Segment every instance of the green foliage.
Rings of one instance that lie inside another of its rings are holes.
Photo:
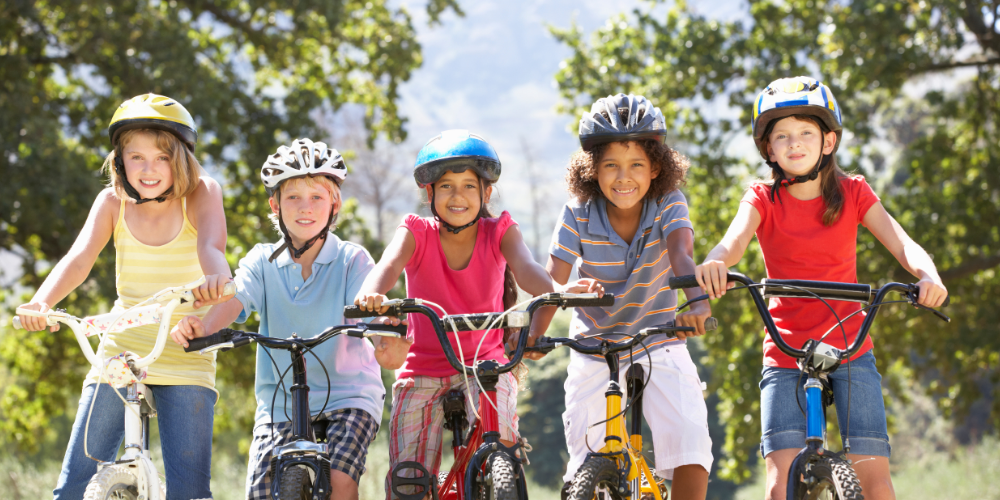
[[[265,217],[268,209],[262,185],[257,179],[259,164],[279,145],[297,137],[323,135],[317,119],[348,104],[363,108],[370,141],[379,133],[394,141],[405,139],[404,120],[397,112],[398,88],[421,63],[421,50],[409,12],[384,0],[307,0],[291,3],[268,0],[185,0],[53,1],[0,3],[0,177],[0,248],[24,259],[19,284],[32,292],[41,284],[52,265],[68,251],[104,181],[98,169],[109,147],[105,129],[115,109],[123,100],[149,91],[170,96],[182,102],[194,116],[200,132],[197,157],[225,186],[229,241],[227,252],[232,266],[257,242],[276,240]],[[6,329],[0,339],[0,357],[14,382],[0,389],[0,436],[28,453],[49,437],[48,424],[65,412],[85,371],[82,355],[65,331],[53,335],[32,334]],[[254,353],[246,351],[237,355],[219,357],[219,385],[241,391],[220,407],[219,431],[235,430],[253,416],[235,400],[251,394],[253,364],[245,362]],[[113,248],[103,251],[85,284],[58,305],[80,316],[108,309],[115,294]],[[356,238],[374,252],[378,247],[355,215],[357,206],[347,203],[340,235]],[[432,23],[450,9],[461,15],[455,0],[429,0],[427,10]],[[4,310],[29,298],[7,296]]]
[[[698,238],[696,254],[703,256],[720,240],[733,217],[746,182],[760,173],[749,138],[750,102],[767,83],[778,78],[802,74],[818,76],[832,87],[844,111],[845,139],[840,165],[867,175],[888,209],[915,240],[932,254],[954,299],[948,313],[954,320],[950,326],[914,309],[895,305],[883,309],[874,333],[882,373],[894,362],[913,363],[943,408],[962,418],[984,394],[975,384],[995,387],[1000,380],[999,316],[990,299],[1000,285],[997,268],[1000,264],[1000,167],[997,163],[1000,47],[995,6],[986,2],[763,0],[748,2],[749,21],[720,22],[694,12],[681,1],[660,16],[637,10],[630,16],[615,16],[588,38],[575,26],[550,31],[573,51],[555,76],[565,101],[562,109],[577,117],[595,98],[620,92],[644,94],[660,107],[674,130],[668,140],[692,160],[686,190]],[[716,458],[723,478],[739,481],[749,477],[748,461],[760,439],[759,402],[756,389],[761,363],[761,323],[746,294],[734,293],[713,304],[713,312],[724,328],[704,340],[707,354],[701,361],[711,367],[710,387],[720,398],[718,409],[727,430],[723,456]],[[867,231],[861,230],[858,245],[858,269],[860,282],[915,281]],[[758,248],[753,243],[737,269],[758,280],[766,275]],[[970,67],[945,91],[934,90],[945,70]],[[1000,423],[1000,400],[992,397],[991,423]]]

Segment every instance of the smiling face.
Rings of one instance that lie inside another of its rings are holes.
[[[164,151],[158,147],[155,134],[139,133],[133,135],[124,147],[122,152],[127,180],[138,192],[144,198],[155,198],[160,196],[172,186],[174,181],[170,154]]]
[[[299,246],[328,228],[331,212],[338,213],[341,205],[339,188],[333,181],[326,178],[294,178],[282,183],[276,196],[269,197],[269,204],[274,214],[280,214],[294,245]],[[280,208],[276,197],[280,195]]]
[[[488,203],[492,192],[492,186],[487,186],[481,202],[480,193],[480,179],[472,169],[467,169],[459,174],[448,170],[431,186],[426,187],[429,199],[433,200],[435,210],[440,218],[451,226],[460,227],[473,221],[479,213],[483,202]]]
[[[836,133],[831,131],[825,134],[825,145],[824,135],[818,124],[813,120],[788,117],[777,122],[768,136],[767,151],[771,162],[777,162],[788,177],[794,177],[807,174],[818,164],[821,155],[831,154],[836,144]]]
[[[609,144],[596,168],[596,177],[602,193],[618,209],[627,210],[641,203],[649,189],[652,181],[660,174],[653,166],[644,149],[635,142],[617,142]]]

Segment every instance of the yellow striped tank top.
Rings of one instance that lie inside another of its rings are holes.
[[[113,311],[120,311],[141,302],[164,288],[188,284],[203,276],[197,252],[197,231],[187,218],[186,199],[182,199],[183,226],[173,240],[161,246],[151,246],[139,242],[130,231],[124,217],[125,202],[122,203],[113,235],[116,252],[116,285],[118,296]],[[147,370],[147,378],[142,382],[152,385],[196,385],[215,390],[215,354],[185,353],[182,347],[168,337],[162,355]],[[106,357],[128,350],[143,357],[152,351],[158,331],[158,325],[147,325],[108,335],[105,341]],[[204,316],[209,307],[194,310],[191,304],[182,304],[176,308],[170,322],[172,327],[182,318],[189,315]],[[97,382],[99,374],[93,367],[85,379],[85,385]]]

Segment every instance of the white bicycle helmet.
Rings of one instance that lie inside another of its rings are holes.
[[[347,176],[347,170],[346,165],[341,155],[337,150],[330,148],[323,142],[314,142],[309,139],[297,139],[289,146],[281,145],[275,153],[268,157],[261,170],[261,179],[265,186],[268,195],[272,195],[279,185],[285,180],[299,177],[323,175],[332,178],[339,186]]]
[[[289,179],[310,176],[326,176],[332,178],[339,187],[347,176],[346,165],[341,155],[337,150],[330,148],[323,142],[314,142],[309,139],[296,139],[290,146],[281,145],[275,153],[268,157],[261,170],[261,179],[270,197],[274,194],[282,182]],[[304,243],[300,249],[295,247],[281,217],[280,200],[278,217],[279,225],[284,241],[270,256],[269,261],[273,261],[287,247],[295,259],[299,257],[319,240],[325,240],[329,231],[336,220],[336,215],[332,210],[326,228]]]

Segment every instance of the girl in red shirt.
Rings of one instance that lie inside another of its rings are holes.
[[[840,109],[829,88],[813,78],[800,77],[775,80],[754,100],[752,131],[758,150],[773,172],[771,181],[752,184],[726,234],[695,272],[699,283],[713,299],[726,294],[728,267],[738,263],[755,233],[760,243],[768,278],[817,280],[856,283],[857,224],[864,224],[908,271],[919,278],[919,303],[929,307],[940,306],[948,294],[930,257],[886,211],[862,176],[849,176],[838,167],[834,155],[840,143],[842,130]],[[799,449],[805,446],[805,419],[795,405],[788,403],[793,390],[802,390],[798,383],[799,372],[793,359],[779,351],[770,337],[765,338],[761,392],[762,453],[767,467],[766,499],[784,500],[788,470]],[[889,471],[889,447],[881,388],[870,338],[850,361],[852,375],[850,428],[851,458],[867,499],[895,499]],[[786,342],[797,348],[809,338],[818,339],[837,322],[824,304],[816,300],[779,298],[770,300],[769,310]],[[847,369],[829,375],[836,401],[840,428],[845,430],[848,404]],[[853,342],[863,318],[863,312],[844,322],[848,343]],[[861,307],[858,303],[830,302],[842,319]],[[843,336],[830,335],[824,342],[845,349]]]

